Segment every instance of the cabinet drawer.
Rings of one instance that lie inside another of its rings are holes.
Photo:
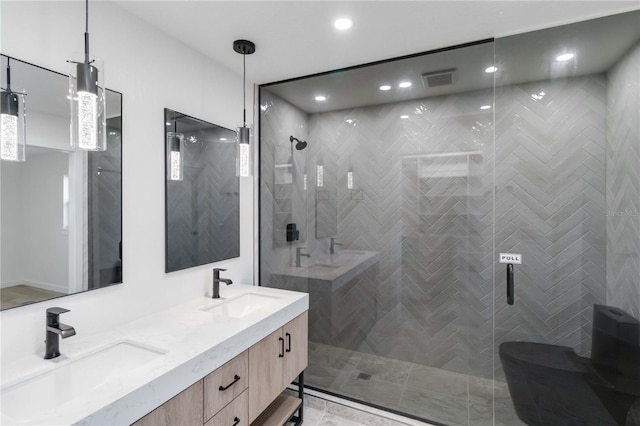
[[[248,391],[244,391],[236,398],[205,424],[205,426],[249,426],[248,411]]]
[[[211,418],[244,391],[248,385],[248,351],[245,351],[216,370],[204,378],[204,419],[207,420]],[[229,425],[233,424],[232,421]]]

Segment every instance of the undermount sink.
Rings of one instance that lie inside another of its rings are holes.
[[[3,420],[7,417],[24,420],[29,419],[35,419],[56,411],[62,406],[93,390],[118,378],[128,374],[165,354],[166,353],[161,350],[131,341],[119,341],[86,355],[75,358],[63,359],[49,369],[3,387],[1,391],[2,408],[1,408]]]
[[[247,293],[240,296],[229,299],[224,299],[199,309],[202,311],[208,313],[215,317],[226,318],[242,318],[257,312],[275,308],[279,303],[279,297],[252,293]]]

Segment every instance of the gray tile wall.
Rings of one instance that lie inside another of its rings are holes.
[[[592,304],[605,302],[605,294],[605,133],[606,83],[604,74],[583,77],[537,82],[497,88],[496,97],[496,252],[523,253],[523,265],[515,265],[515,305],[506,305],[505,270],[502,266],[496,269],[495,337],[498,344],[505,341],[520,340],[571,346],[581,355],[587,355],[590,349]],[[546,93],[542,99],[533,99],[532,94]]]
[[[636,45],[622,60],[607,73],[607,174],[606,204],[607,241],[606,246],[607,268],[607,304],[619,307],[639,319],[640,316],[640,114],[640,45]]]
[[[305,245],[307,241],[307,229],[314,229],[308,224],[307,211],[307,192],[304,188],[304,175],[307,171],[307,158],[309,147],[302,151],[293,150],[289,137],[293,136],[301,140],[308,140],[308,118],[307,114],[280,98],[263,89],[261,93],[260,146],[260,280],[262,284],[269,283],[273,274],[292,264],[292,257],[296,247]],[[292,243],[286,242],[286,227],[287,223],[295,223],[299,232],[299,240]]]

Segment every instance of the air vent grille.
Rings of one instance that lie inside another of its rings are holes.
[[[457,79],[457,71],[454,67],[454,69],[449,69],[443,70],[424,73],[423,72],[422,76],[423,83],[426,88],[431,88],[441,86],[450,85],[455,83]]]

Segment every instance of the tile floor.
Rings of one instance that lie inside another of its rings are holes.
[[[431,424],[418,421],[378,410],[359,404],[346,401],[317,392],[310,390],[305,390],[304,413],[303,426],[434,426]],[[297,391],[289,390],[290,394],[297,396]],[[293,425],[292,421],[289,425]]]
[[[65,295],[66,294],[38,288],[27,285],[15,285],[17,286],[7,287],[0,290],[0,309],[4,309],[11,308],[41,301]]]
[[[455,372],[344,349],[318,343],[310,342],[309,351],[309,365],[305,372],[305,384],[316,388],[436,422],[451,426],[472,426],[493,425],[493,407],[495,403],[496,417],[495,425],[514,426],[525,425],[518,418],[513,409],[506,384]],[[322,425],[333,423],[317,423]]]

